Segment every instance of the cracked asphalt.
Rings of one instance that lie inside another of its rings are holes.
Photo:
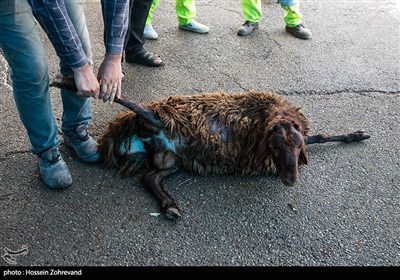
[[[314,133],[346,133],[361,129],[369,133],[371,138],[361,143],[310,145],[309,150],[309,164],[301,168],[299,185],[291,188],[284,187],[276,177],[244,177],[224,176],[194,177],[182,170],[166,180],[165,185],[182,210],[183,218],[176,223],[150,214],[160,212],[157,203],[139,182],[137,177],[122,178],[112,169],[105,169],[99,164],[90,165],[82,163],[69,148],[62,145],[61,150],[73,176],[74,184],[66,191],[54,191],[46,188],[39,176],[36,157],[30,153],[30,145],[14,104],[11,87],[7,85],[6,61],[1,60],[0,111],[0,265],[12,269],[4,256],[6,249],[17,251],[27,244],[28,254],[16,256],[17,266],[294,266],[400,266],[400,260],[400,43],[400,3],[396,1],[302,1],[301,6],[305,25],[313,31],[313,40],[302,41],[284,33],[282,8],[273,1],[263,1],[264,16],[257,31],[246,38],[236,36],[237,29],[243,22],[240,0],[196,0],[197,20],[210,26],[210,34],[202,35],[178,30],[173,0],[161,1],[152,23],[159,35],[158,41],[146,41],[147,49],[162,56],[166,66],[154,68],[125,64],[124,94],[140,102],[181,94],[194,94],[217,91],[238,92],[253,89],[278,92],[304,109]],[[87,5],[87,18],[97,67],[104,53],[100,4],[92,1]],[[113,116],[124,108],[117,104],[109,105],[93,100],[94,113],[89,132],[98,139]],[[49,54],[50,74],[53,78],[58,72],[58,60],[47,38],[43,36]],[[62,110],[58,90],[51,89],[54,111],[59,121]]]

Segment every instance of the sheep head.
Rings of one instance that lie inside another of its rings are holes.
[[[303,164],[307,164],[308,160],[307,148],[302,134],[299,130],[299,126],[293,122],[288,121],[274,123],[272,127],[268,128],[266,134],[261,142],[259,149],[259,153],[261,153],[269,155],[282,183],[287,186],[293,186],[298,179],[299,175],[299,166]]]

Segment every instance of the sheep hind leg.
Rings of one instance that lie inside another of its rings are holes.
[[[162,184],[163,179],[177,171],[180,168],[172,168],[165,170],[153,170],[146,174],[142,178],[142,182],[151,193],[155,196],[167,218],[171,220],[178,220],[181,216],[180,211],[175,201],[167,192],[164,188]]]
[[[352,133],[340,135],[320,134],[305,137],[304,139],[306,144],[322,143],[331,142],[345,142],[343,143],[357,142],[370,138],[370,135],[366,134],[365,131],[363,131],[359,130]]]

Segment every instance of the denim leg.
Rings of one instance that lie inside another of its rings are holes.
[[[291,6],[299,4],[300,1],[298,0],[280,0],[279,3],[283,6]]]
[[[11,70],[11,77],[13,84],[13,94],[20,118],[25,127],[32,146],[32,152],[36,154],[40,153],[52,147],[58,146],[60,142],[58,135],[57,125],[52,108],[49,89],[49,81],[47,59],[47,54],[42,44],[37,27],[38,26],[29,8],[21,6],[28,5],[25,1],[15,1],[15,8],[14,12],[9,14],[0,16],[0,46],[9,65]]]
[[[61,128],[64,134],[68,134],[74,131],[76,127],[83,124],[87,125],[90,121],[92,117],[91,98],[81,97],[70,91],[62,89],[61,94],[63,106],[62,124]],[[65,6],[72,22],[81,41],[82,46],[90,64],[93,65],[92,56],[91,45],[84,12],[84,8],[85,0],[65,0]],[[65,76],[72,76],[73,72],[70,67],[62,62],[60,64],[61,74]]]

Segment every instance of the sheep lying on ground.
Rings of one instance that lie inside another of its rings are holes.
[[[203,175],[216,174],[236,174],[240,175],[259,174],[278,174],[283,184],[290,186],[298,179],[299,165],[307,164],[307,144],[334,141],[350,142],[370,138],[364,132],[359,131],[346,135],[333,136],[325,135],[308,136],[309,126],[306,117],[295,107],[280,96],[271,93],[251,91],[237,94],[219,93],[212,93],[193,96],[172,96],[146,105],[153,115],[161,121],[163,128],[150,123],[133,111],[120,113],[111,123],[99,142],[99,148],[106,166],[113,166],[118,168],[123,175],[130,175],[142,169],[149,171],[143,176],[142,181],[158,200],[164,213],[168,218],[175,219],[180,216],[179,208],[174,200],[165,190],[162,185],[162,180],[181,167],[193,174]]]
[[[157,199],[167,218],[176,219],[181,216],[176,202],[165,190],[162,184],[162,180],[181,168],[198,175],[221,174],[252,175],[277,174],[284,185],[291,186],[296,182],[300,165],[307,164],[307,144],[322,143],[334,141],[344,142],[361,141],[370,137],[361,130],[349,134],[332,136],[323,134],[308,136],[309,125],[306,117],[300,112],[300,108],[294,106],[281,96],[267,92],[249,91],[235,94],[218,92],[191,96],[173,96],[145,104],[142,106],[124,98],[114,100],[133,111],[122,112],[111,122],[99,142],[99,150],[106,166],[118,168],[121,174],[128,176],[140,171],[145,171],[142,181]]]

